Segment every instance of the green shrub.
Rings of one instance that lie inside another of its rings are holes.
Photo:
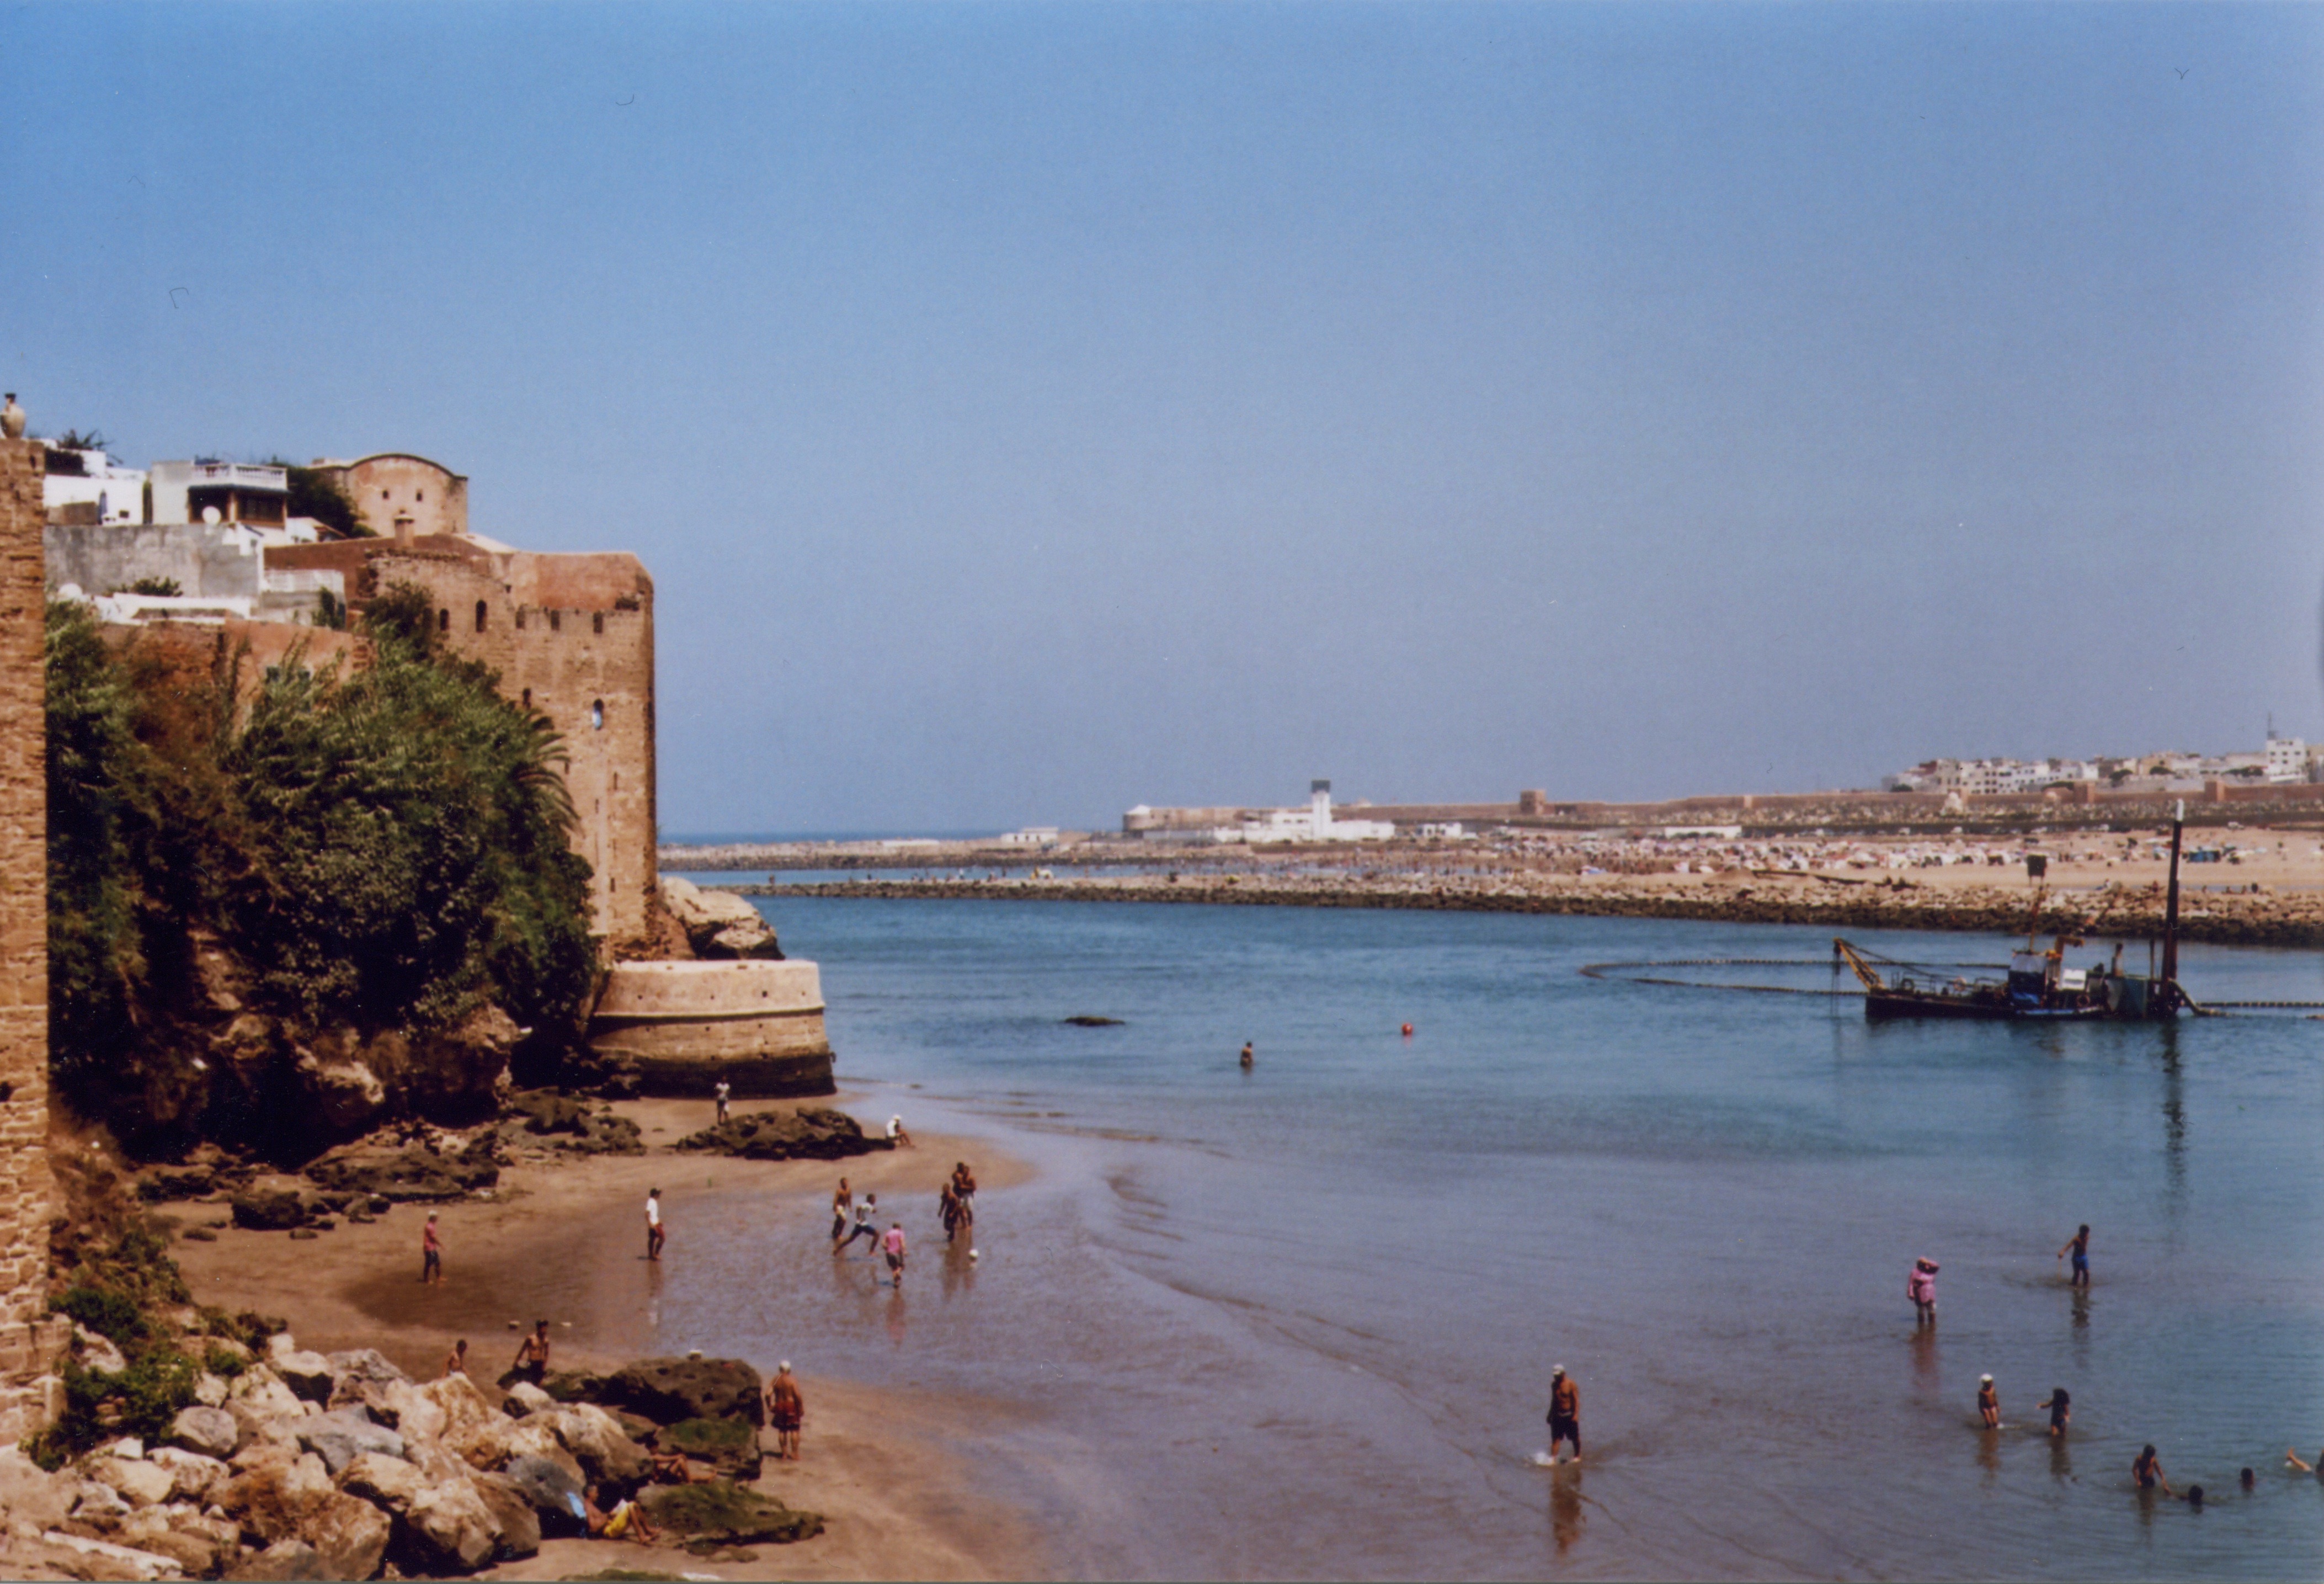
[[[51,1300],[51,1311],[67,1316],[126,1350],[145,1340],[151,1331],[145,1318],[134,1298],[119,1292],[87,1285],[76,1285]]]
[[[257,1008],[313,1025],[348,1023],[365,1032],[444,1028],[489,1001],[535,1030],[576,1033],[595,965],[587,921],[589,866],[570,850],[564,746],[544,715],[502,698],[493,672],[439,651],[425,592],[399,587],[374,599],[364,622],[377,652],[366,668],[313,670],[298,650],[258,678],[238,664],[221,678],[189,680],[139,640],[111,653],[85,606],[51,604],[47,630],[51,1053],[58,1089],[83,1111],[139,1135],[143,1095],[206,1087],[191,1058],[161,1040],[201,998],[194,941],[206,932],[247,969]],[[236,1127],[260,1126],[258,1113],[242,1112]]]
[[[29,1443],[28,1451],[42,1467],[51,1469],[108,1440],[125,1435],[151,1439],[165,1433],[177,1413],[195,1401],[199,1368],[196,1361],[171,1347],[156,1347],[119,1373],[89,1370],[77,1359],[68,1359],[62,1371],[65,1407],[58,1421]]]

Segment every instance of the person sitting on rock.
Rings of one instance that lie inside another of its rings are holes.
[[[611,1540],[632,1539],[640,1543],[653,1544],[659,1538],[637,1503],[628,1499],[621,1500],[609,1514],[599,1506],[599,1487],[593,1484],[586,1487],[585,1495],[586,1522],[589,1537]]]

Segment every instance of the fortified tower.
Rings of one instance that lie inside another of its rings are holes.
[[[61,1409],[61,1385],[49,1367],[62,1344],[66,1322],[47,1315],[50,1223],[56,1195],[47,1155],[48,1103],[43,505],[43,445],[20,439],[22,418],[12,412],[0,448],[0,1444],[43,1428]]]

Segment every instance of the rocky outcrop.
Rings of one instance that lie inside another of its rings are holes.
[[[761,1377],[751,1365],[739,1359],[665,1357],[634,1361],[601,1382],[596,1401],[629,1410],[661,1426],[690,1420],[737,1418],[757,1426],[764,1423]]]
[[[659,883],[666,912],[682,930],[696,958],[704,959],[783,959],[775,931],[751,903],[730,892],[704,889],[677,876],[664,876]]]
[[[893,1148],[888,1139],[866,1137],[854,1119],[835,1109],[816,1108],[800,1110],[776,1110],[730,1116],[726,1122],[682,1139],[673,1147],[761,1160],[835,1159]]]
[[[537,1552],[544,1535],[580,1533],[582,1487],[595,1482],[606,1498],[637,1494],[673,1540],[699,1546],[791,1542],[820,1532],[823,1521],[727,1481],[678,1487],[648,1487],[651,1460],[632,1430],[724,1470],[746,1476],[755,1461],[761,1382],[741,1360],[645,1359],[606,1376],[558,1376],[560,1386],[581,1381],[604,1402],[558,1401],[533,1388],[503,1396],[462,1376],[416,1384],[374,1349],[318,1356],[280,1333],[232,1382],[201,1376],[205,1402],[180,1412],[163,1446],[127,1438],[97,1449],[76,1466],[50,1475],[14,1450],[0,1450],[0,1570],[37,1576],[126,1578],[372,1579],[384,1569],[406,1576],[460,1576]]]
[[[681,1453],[692,1462],[704,1465],[719,1477],[742,1483],[757,1479],[763,1471],[763,1457],[757,1426],[743,1417],[725,1418],[687,1418],[659,1430],[653,1440],[655,1451]]]
[[[789,1508],[769,1496],[723,1480],[677,1487],[654,1487],[639,1498],[651,1523],[673,1537],[700,1544],[737,1545],[796,1542],[821,1533],[824,1524],[820,1515]]]
[[[512,1093],[505,1103],[501,1135],[509,1143],[548,1142],[553,1148],[581,1153],[639,1154],[645,1153],[640,1128],[632,1119],[612,1115],[578,1098],[549,1089]]]
[[[487,1135],[459,1154],[447,1154],[420,1146],[390,1149],[372,1145],[345,1148],[325,1155],[307,1167],[307,1176],[323,1187],[399,1201],[454,1200],[497,1183],[499,1172]]]

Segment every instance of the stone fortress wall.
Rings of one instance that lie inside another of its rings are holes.
[[[37,441],[0,439],[0,1444],[45,1426],[61,1408],[61,1385],[50,1367],[66,1339],[66,1322],[47,1315],[50,1225],[57,1194],[47,1155],[48,1099],[43,505],[43,447]]]
[[[453,652],[496,670],[504,696],[545,713],[561,736],[568,758],[565,777],[578,816],[574,845],[592,866],[592,926],[613,956],[646,950],[656,938],[653,583],[637,557],[622,552],[562,554],[510,551],[468,537],[413,535],[402,541],[356,541],[271,549],[267,559],[272,568],[336,567],[348,574],[351,602],[357,607],[398,583],[424,588],[436,603],[439,636]]]
[[[724,1076],[743,1098],[827,1094],[835,1088],[816,965],[803,961],[680,961],[689,951],[661,903],[657,852],[654,587],[641,561],[627,552],[557,553],[522,551],[467,533],[422,533],[406,521],[395,537],[270,549],[269,570],[335,569],[344,573],[354,608],[400,583],[425,588],[435,605],[439,637],[452,651],[496,671],[503,696],[544,712],[560,734],[568,756],[565,777],[578,817],[573,845],[592,866],[592,921],[607,960],[606,980],[587,1035],[597,1054],[635,1065],[650,1093],[703,1094]]]

